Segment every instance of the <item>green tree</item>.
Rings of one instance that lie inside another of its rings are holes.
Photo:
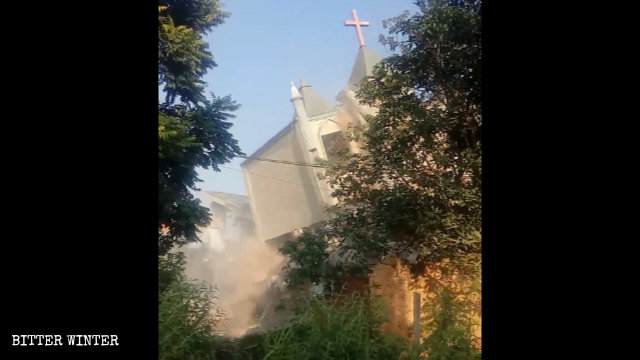
[[[159,84],[164,86],[164,91],[166,95],[165,104],[173,104],[178,96],[183,103],[194,103],[207,102],[203,92],[205,84],[202,78],[208,70],[216,66],[213,56],[208,49],[208,43],[202,38],[216,26],[220,25],[229,14],[222,12],[218,0],[159,0]]]
[[[206,226],[210,220],[210,214],[192,194],[200,180],[196,172],[197,167],[219,171],[219,165],[242,153],[236,141],[228,131],[232,124],[228,120],[234,117],[231,113],[239,107],[229,96],[220,98],[213,95],[208,100],[204,95],[205,82],[201,78],[216,65],[203,37],[216,26],[222,23],[227,14],[221,11],[219,2],[215,0],[160,0],[159,5],[159,83],[166,95],[164,102],[158,106],[159,165],[159,215],[158,232],[160,253],[164,254],[176,246],[198,241],[197,234],[199,226]]]
[[[420,12],[411,15],[407,12],[384,23],[390,34],[380,39],[395,53],[375,67],[373,78],[364,84],[357,94],[361,102],[378,108],[376,116],[367,116],[367,126],[354,130],[350,136],[362,142],[365,151],[360,154],[346,154],[341,159],[329,161],[325,178],[334,189],[333,194],[340,203],[331,210],[331,219],[319,230],[310,234],[303,244],[288,244],[282,251],[294,260],[289,269],[290,279],[310,278],[314,282],[321,280],[320,274],[342,276],[346,273],[365,273],[387,256],[393,255],[403,257],[418,270],[445,258],[478,266],[481,245],[481,22],[480,1],[421,0],[416,2]]]
[[[229,132],[231,115],[239,106],[228,96],[220,98],[213,95],[208,100],[204,95],[205,84],[201,78],[216,65],[203,36],[223,21],[227,14],[221,12],[219,2],[215,0],[160,0],[159,5],[159,84],[167,96],[158,106],[158,129],[159,213],[158,232],[160,257],[159,262],[159,358],[169,360],[176,359],[214,359],[217,343],[214,331],[221,312],[215,307],[214,293],[209,285],[188,280],[184,272],[185,263],[183,254],[168,252],[174,247],[197,241],[197,228],[209,224],[210,214],[192,194],[199,180],[196,171],[197,167],[219,170],[218,166],[242,152]]]

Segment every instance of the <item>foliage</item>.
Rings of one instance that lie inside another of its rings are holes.
[[[173,104],[178,96],[182,102],[196,104],[207,101],[203,94],[205,84],[202,79],[208,70],[216,66],[203,35],[211,31],[214,26],[220,25],[229,14],[222,12],[218,0],[160,0],[159,5],[159,84],[164,86],[166,97],[165,104]]]
[[[406,341],[389,334],[383,334],[380,330],[380,326],[385,319],[385,309],[380,300],[374,297],[355,294],[348,296],[339,296],[331,298],[317,298],[304,300],[293,322],[288,326],[267,335],[264,346],[266,354],[263,360],[326,359],[364,359],[370,360],[379,359],[398,359],[406,348]]]
[[[285,265],[284,270],[288,275],[285,279],[291,288],[306,284],[309,281],[315,284],[321,284],[329,288],[341,289],[344,284],[344,279],[349,276],[356,276],[357,270],[352,270],[347,262],[341,261],[331,261],[330,246],[329,242],[320,240],[318,236],[309,232],[305,232],[295,241],[289,241],[280,249],[281,253],[288,257],[289,262]]]
[[[209,33],[214,27],[223,23],[225,18],[227,18],[230,14],[222,11],[220,2],[216,0],[159,0],[159,6],[168,8],[171,17],[177,26],[184,26],[195,30],[200,33]]]
[[[159,259],[159,359],[165,360],[182,359],[214,359],[214,353],[217,342],[213,334],[214,328],[221,314],[214,306],[214,299],[211,287],[205,283],[199,283],[188,281],[184,275],[185,257],[180,253],[171,253]]]
[[[429,334],[423,341],[420,347],[419,352],[426,354],[426,359],[435,360],[462,360],[481,359],[481,353],[473,342],[476,340],[472,332],[472,326],[473,318],[469,316],[470,312],[468,308],[469,301],[456,299],[445,287],[439,293],[434,302],[428,305],[428,313],[433,314],[431,318],[431,322],[427,324],[427,330]]]
[[[357,95],[362,103],[376,107],[378,113],[366,116],[367,126],[354,129],[350,136],[361,140],[364,153],[346,154],[339,160],[330,160],[324,178],[333,188],[339,204],[331,209],[332,216],[319,231],[312,231],[302,247],[290,245],[282,250],[295,260],[289,268],[290,279],[305,278],[317,283],[324,274],[367,272],[387,256],[398,256],[413,264],[416,275],[428,265],[446,258],[477,264],[481,250],[481,94],[480,90],[481,58],[481,21],[479,1],[446,2],[441,0],[416,1],[420,11],[412,17],[407,13],[385,22],[391,34],[382,40],[395,53],[376,66],[373,77],[363,84]],[[337,263],[339,271],[331,270]]]
[[[219,339],[216,351],[216,359],[242,360],[331,359],[364,359],[369,360],[382,359],[415,360],[419,359],[440,360],[477,360],[482,358],[471,329],[474,320],[468,315],[474,312],[469,308],[476,306],[475,302],[446,287],[439,287],[437,294],[428,300],[423,308],[429,316],[423,319],[423,335],[421,344],[417,346],[410,345],[407,339],[388,333],[383,333],[380,326],[386,319],[386,309],[381,299],[365,294],[338,295],[299,300],[298,309],[293,319],[287,327],[264,334],[253,334],[237,339]],[[475,291],[479,289],[472,287],[467,290]]]
[[[192,194],[192,190],[200,190],[195,186],[199,181],[196,171],[197,167],[219,171],[219,165],[242,153],[229,131],[231,124],[228,120],[234,117],[231,113],[239,107],[229,96],[206,98],[203,93],[205,84],[201,78],[216,65],[203,37],[229,15],[221,11],[218,0],[160,0],[159,5],[159,86],[163,85],[166,96],[164,103],[158,106],[159,170],[159,212],[158,233],[160,254],[166,254],[171,248],[191,242],[197,242],[197,228],[208,225],[211,215]]]
[[[204,95],[205,82],[201,78],[216,65],[203,36],[221,23],[228,14],[221,12],[218,0],[159,0],[159,84],[167,95],[163,103],[158,105],[159,220],[158,224],[159,258],[159,359],[213,359],[218,342],[213,332],[221,314],[215,306],[214,292],[208,284],[189,281],[184,274],[185,259],[183,255],[169,252],[172,248],[197,241],[197,228],[209,224],[210,214],[191,193],[199,181],[196,171],[196,167],[209,168],[219,171],[219,165],[242,153],[229,131],[232,114],[239,106],[228,96],[220,98],[213,95],[208,100]]]
[[[191,190],[199,190],[195,185],[200,181],[196,172],[196,167],[209,168],[219,171],[219,165],[230,160],[241,152],[236,141],[228,131],[232,124],[226,120],[234,117],[230,113],[239,107],[228,97],[216,98],[202,107],[190,108],[180,105],[162,106],[159,115],[159,245],[160,253],[163,254],[173,247],[197,241],[197,226],[207,226],[210,220],[208,209],[199,205],[199,201],[192,195]]]
[[[236,339],[221,338],[216,353],[216,360],[262,360],[265,355],[264,346],[265,334],[260,333],[258,334],[249,334]]]

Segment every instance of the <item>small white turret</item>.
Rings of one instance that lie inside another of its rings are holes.
[[[304,101],[302,96],[298,90],[295,86],[293,82],[291,82],[291,100],[293,104],[296,113],[297,121],[303,134],[305,145],[310,162],[317,156],[316,152],[317,148],[316,140],[311,129],[304,105]]]
[[[292,102],[296,100],[297,99],[302,99],[302,97],[299,92],[295,85],[294,84],[292,80],[291,83],[291,100]]]

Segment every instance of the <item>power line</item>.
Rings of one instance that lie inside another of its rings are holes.
[[[312,167],[325,169],[332,168],[340,170],[349,170],[348,168],[336,166],[337,165],[331,165],[331,166],[323,164],[311,163],[302,162],[286,160],[272,159],[254,157],[240,156],[235,156],[242,158],[250,160],[254,160],[267,162],[271,162],[281,164]]]
[[[328,188],[322,188],[318,186],[313,185],[294,182],[287,180],[264,175],[260,174],[253,173],[248,171],[246,171],[249,174],[260,177],[268,178],[270,179],[288,183],[301,186],[313,187],[322,190],[328,191],[332,191],[332,189]],[[223,168],[234,171],[243,173],[246,172],[242,170],[220,165],[221,168]]]
[[[249,160],[253,160],[283,164],[293,165],[300,166],[304,166],[320,168],[327,168],[327,166],[326,165],[301,162],[286,160],[282,160],[270,159],[254,157],[242,156],[238,155],[237,157],[243,158]]]

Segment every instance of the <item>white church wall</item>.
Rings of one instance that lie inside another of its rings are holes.
[[[320,199],[319,186],[312,168],[292,165],[251,160],[243,164],[248,196],[251,202],[257,229],[258,238],[263,241],[288,233],[297,228],[305,227],[325,219],[324,208]],[[290,131],[282,135],[263,151],[257,156],[261,158],[306,162],[300,143],[300,139],[302,135],[297,127],[293,127]]]

